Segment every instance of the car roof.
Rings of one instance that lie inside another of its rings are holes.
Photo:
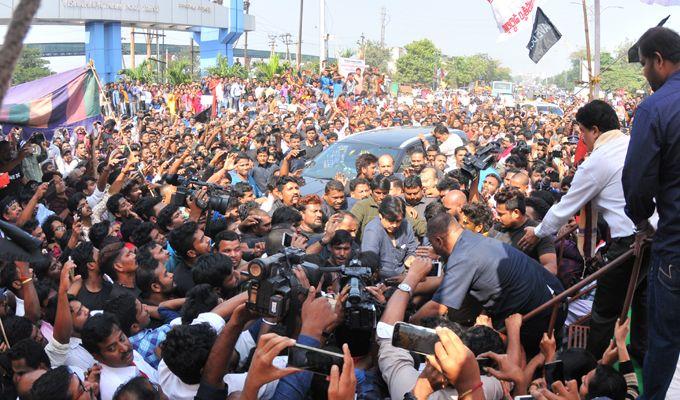
[[[526,103],[522,103],[521,106],[527,105],[536,106],[544,106],[559,107],[557,104],[545,102],[524,102]]]
[[[430,137],[433,127],[401,127],[379,128],[362,132],[345,137],[341,142],[356,143],[371,144],[383,147],[394,148],[403,148],[418,140],[418,134],[425,134],[426,137]]]

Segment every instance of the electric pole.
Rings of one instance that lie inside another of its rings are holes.
[[[290,55],[289,46],[293,43],[292,40],[291,36],[293,36],[289,33],[287,33],[280,35],[280,39],[281,38],[283,43],[286,47],[286,60],[290,62]]]
[[[270,52],[270,58],[274,58],[273,57],[275,53],[276,44],[277,40],[277,36],[275,35],[270,35],[272,34],[268,35],[269,40]]]
[[[319,53],[319,64],[320,72],[324,70],[326,59],[326,54],[327,36],[325,32],[325,0],[319,0],[319,7],[320,11],[319,18],[320,46]]]
[[[365,59],[365,41],[366,39],[364,33],[362,32],[360,39],[357,43],[360,47],[360,57],[361,59]]]
[[[130,60],[131,69],[133,69],[136,67],[135,58],[135,27],[131,27],[130,42],[130,50],[131,62]]]
[[[301,47],[302,39],[303,17],[303,8],[304,0],[300,0],[299,24],[298,31],[298,36],[297,49],[296,60],[297,68],[299,71],[302,60],[302,56]]]
[[[600,30],[601,13],[600,0],[594,0],[594,46],[593,67],[593,71],[592,75],[594,80],[594,87],[593,92],[595,100],[600,98],[600,80],[601,58],[601,28]]]
[[[248,31],[245,31],[244,46],[244,65],[247,71],[248,69],[249,71],[249,64],[250,60],[248,54]],[[249,12],[250,0],[244,0],[243,4],[244,8],[245,14],[249,14]]]
[[[386,7],[383,6],[381,9],[381,36],[380,43],[381,47],[385,47],[385,33],[387,22],[388,24],[387,17],[387,11]]]
[[[147,28],[146,39],[146,61],[150,61],[152,54],[152,33],[151,28]],[[152,71],[152,67],[151,63],[148,63],[148,69],[150,73]]]

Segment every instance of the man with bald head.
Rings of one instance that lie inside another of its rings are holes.
[[[465,300],[469,296],[475,299],[495,322],[501,322],[507,317],[516,313],[525,314],[533,310],[564,290],[559,280],[548,272],[537,262],[520,251],[509,245],[462,228],[455,218],[448,213],[437,215],[428,222],[427,234],[434,251],[446,261],[445,273],[441,284],[430,302],[422,308],[436,314],[442,305],[454,310],[454,314],[462,308]],[[528,357],[537,354],[543,333],[547,331],[552,310],[548,309],[534,318],[524,323],[521,329],[520,338]],[[562,326],[566,315],[565,309],[561,308],[558,314],[556,326]]]
[[[514,187],[520,190],[525,196],[529,196],[529,192],[530,176],[523,172],[519,172],[515,174],[510,178],[510,186]]]
[[[448,214],[449,214],[457,219],[459,219],[461,209],[467,202],[467,198],[464,192],[457,190],[450,190],[442,199],[442,203],[447,210]]]
[[[378,169],[380,174],[387,177],[393,175],[394,171],[394,160],[392,156],[388,154],[384,154],[378,158]]]

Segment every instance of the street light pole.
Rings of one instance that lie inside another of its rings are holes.
[[[323,71],[326,59],[326,55],[327,51],[326,47],[327,41],[325,30],[325,0],[319,0],[319,7],[320,11],[319,20],[320,42],[319,57],[319,65],[320,71]]]
[[[243,33],[245,34],[244,49],[244,63],[245,69],[249,71],[250,59],[248,55],[248,30]],[[243,4],[244,10],[246,15],[249,14],[250,1],[248,0],[244,0]]]
[[[302,60],[301,59],[302,54],[301,53],[302,32],[303,22],[303,8],[304,0],[300,0],[300,12],[299,19],[298,36],[297,49],[296,60],[297,68],[299,71]]]

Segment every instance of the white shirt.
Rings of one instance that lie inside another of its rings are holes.
[[[620,238],[627,237],[633,234],[635,225],[626,215],[624,210],[625,202],[621,180],[623,167],[630,138],[617,131],[609,131],[600,136],[595,144],[595,149],[577,169],[570,188],[566,195],[556,204],[552,206],[541,223],[535,229],[535,235],[541,238],[555,233],[588,202],[592,200],[593,206],[603,217],[609,226],[612,238]],[[606,135],[615,136],[609,139]]]
[[[164,392],[168,397],[169,399],[178,400],[193,400],[199,388],[200,384],[186,384],[173,373],[169,369],[163,359],[159,364],[158,371],[159,382]]]
[[[441,153],[447,156],[447,165],[451,168],[456,168],[455,150],[460,147],[465,145],[462,140],[456,133],[449,133],[447,140],[442,143],[439,147]]]
[[[147,363],[137,351],[133,351],[134,362],[134,366],[115,368],[102,364],[100,379],[100,388],[101,400],[111,400],[119,386],[138,376],[146,375],[149,380],[154,383],[158,383],[158,374],[156,370]]]

